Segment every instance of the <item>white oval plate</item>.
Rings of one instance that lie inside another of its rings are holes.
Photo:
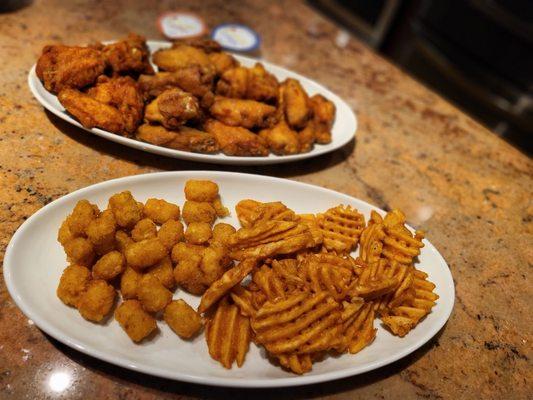
[[[368,218],[371,210],[382,211],[365,202],[331,190],[283,179],[237,173],[198,171],[184,171],[140,175],[107,181],[79,190],[50,203],[27,220],[17,231],[8,245],[4,262],[4,276],[9,292],[24,314],[41,329],[64,344],[89,355],[126,368],[162,377],[195,383],[239,387],[279,387],[316,383],[359,374],[391,363],[418,349],[441,329],[450,315],[454,301],[454,285],[448,266],[435,247],[425,240],[417,267],[429,274],[429,279],[436,284],[436,292],[440,297],[432,312],[412,331],[404,338],[395,337],[383,328],[377,319],[375,323],[378,330],[375,341],[356,355],[347,354],[315,363],[312,371],[302,376],[291,374],[270,363],[260,352],[259,348],[252,344],[243,367],[226,370],[209,356],[203,334],[191,342],[181,341],[165,323],[159,323],[160,333],[151,341],[138,345],[133,344],[112,317],[105,325],[93,324],[83,319],[76,310],[66,306],[57,298],[55,291],[62,272],[67,264],[64,252],[56,239],[57,229],[79,199],[88,199],[102,208],[106,207],[108,198],[115,193],[129,189],[138,200],[144,201],[151,197],[163,198],[179,204],[184,202],[183,187],[187,179],[211,179],[218,183],[224,204],[232,210],[232,216],[226,218],[227,222],[239,226],[233,210],[237,202],[247,197],[263,201],[281,201],[299,213],[317,213],[341,203],[355,207]],[[184,299],[194,307],[198,306],[199,298],[178,289],[174,297]]]
[[[67,113],[58,100],[56,96],[46,90],[35,73],[35,64],[30,71],[28,78],[29,87],[36,99],[48,110],[60,118],[74,125],[101,137],[137,149],[152,153],[186,160],[220,164],[245,165],[262,165],[282,163],[300,160],[318,156],[336,150],[347,144],[355,135],[357,128],[357,119],[351,108],[338,96],[314,81],[289,70],[264,61],[233,54],[245,66],[252,66],[257,62],[261,62],[269,72],[273,74],[281,81],[287,78],[293,78],[299,80],[309,95],[320,94],[333,101],[336,107],[336,117],[332,131],[332,142],[326,145],[315,145],[312,151],[300,154],[281,156],[271,154],[265,157],[246,157],[228,156],[221,153],[217,154],[202,154],[176,150],[154,145],[118,135],[98,128],[88,129],[83,127],[80,123]],[[170,46],[170,42],[158,41],[147,41],[148,46],[151,52]]]

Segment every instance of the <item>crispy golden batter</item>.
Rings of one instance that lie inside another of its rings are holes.
[[[36,73],[39,78],[47,90],[55,94],[59,93],[63,89],[70,88],[81,89],[96,82],[97,77],[104,73],[106,63],[103,55],[101,51],[86,47],[55,45],[44,46],[42,53],[37,62],[36,69]]]
[[[239,63],[233,56],[227,53],[221,52],[213,52],[208,54],[209,59],[214,66],[215,67],[216,75],[220,76],[226,71],[233,68],[238,67]]]
[[[301,85],[297,80],[289,78],[281,84],[280,93],[284,110],[284,115],[289,126],[295,129],[299,129],[305,127],[306,124],[312,113],[309,98],[307,94]]]
[[[198,120],[201,114],[199,102],[193,95],[178,88],[172,88],[164,91],[160,94],[151,102],[146,107],[144,117],[146,121],[153,123],[158,123],[169,129],[175,129],[183,125],[189,121]]]
[[[211,73],[215,73],[215,68],[205,51],[200,48],[181,43],[174,43],[173,47],[166,49],[162,49],[155,52],[152,57],[154,63],[163,71],[176,71],[180,69],[195,66],[199,66],[208,69]]]
[[[163,316],[165,321],[177,335],[184,339],[189,339],[197,335],[203,326],[201,317],[193,308],[182,299],[178,299],[173,301],[166,306]]]
[[[56,292],[58,297],[65,304],[71,306],[76,307],[81,296],[86,289],[91,278],[91,271],[87,268],[83,266],[73,264],[67,267],[63,272]]]
[[[156,313],[163,310],[172,300],[172,294],[154,274],[146,274],[140,279],[137,291],[137,298],[141,303],[144,310],[151,313]]]
[[[146,217],[152,220],[157,224],[161,225],[170,220],[179,220],[180,216],[180,209],[178,205],[168,202],[163,199],[150,198],[146,202],[143,209],[143,212]]]
[[[140,88],[145,99],[149,100],[157,96],[167,89],[175,88],[179,88],[200,98],[213,90],[214,75],[211,69],[196,65],[185,67],[172,72],[159,72],[154,75],[141,75],[138,80]]]
[[[157,226],[152,220],[148,218],[144,218],[137,223],[134,227],[131,232],[131,238],[136,242],[143,240],[155,238],[157,235]]]
[[[183,126],[174,131],[168,130],[161,126],[155,126],[147,124],[143,124],[138,129],[136,133],[136,138],[143,141],[153,144],[167,147],[178,150],[202,153],[215,153],[219,151],[219,145],[214,135],[210,133],[204,132],[196,129]]]
[[[240,201],[239,201],[235,207],[236,212],[241,226],[245,228],[250,227],[253,223],[252,219],[252,215],[254,215],[254,210],[262,203],[255,200],[249,199],[245,199]]]
[[[109,281],[120,275],[126,268],[124,256],[120,252],[116,251],[112,251],[102,256],[93,267],[92,271],[92,275],[94,279],[101,279],[107,281]]]
[[[142,217],[142,212],[139,208],[137,203],[133,197],[130,191],[125,191],[120,193],[115,194],[109,198],[108,207],[112,212],[118,226],[131,229]]]
[[[219,195],[219,189],[218,185],[214,182],[207,180],[188,180],[185,185],[184,190],[186,200],[196,201],[203,202],[213,202]]]
[[[215,120],[209,120],[203,125],[206,131],[214,135],[221,149],[226,155],[235,156],[268,156],[268,149],[263,139],[245,128],[229,126]]]
[[[311,97],[309,101],[310,106],[313,111],[313,121],[312,126],[314,130],[314,136],[317,143],[326,144],[331,142],[331,131],[335,117],[335,105],[323,96],[318,94]]]
[[[365,226],[364,216],[350,206],[339,205],[326,211],[326,212],[317,216],[317,221],[324,238],[323,245],[327,250],[336,251],[342,253],[349,253],[354,249]]]
[[[67,258],[71,263],[80,265],[85,266],[91,266],[94,260],[95,256],[95,252],[94,247],[91,242],[87,239],[82,237],[77,237],[72,239],[65,243],[64,248]]]
[[[87,288],[80,297],[77,306],[78,310],[83,317],[89,321],[98,322],[102,321],[109,313],[113,306],[116,294],[115,289],[104,280],[91,280],[88,285]]]
[[[157,330],[157,326],[155,318],[154,318],[143,309],[140,302],[136,300],[127,300],[118,306],[115,312],[115,318],[133,342],[137,342],[141,341]]]
[[[154,71],[149,61],[149,51],[147,47],[145,38],[134,33],[131,33],[124,39],[108,45],[102,45],[101,48],[103,54],[114,75],[133,74],[131,75],[136,76],[141,73],[146,74],[153,74]]]
[[[206,334],[206,340],[210,355],[214,359],[220,362],[225,368],[230,369],[235,361],[238,367],[242,367],[251,339],[251,331],[249,318],[242,315],[236,305],[230,303],[227,296],[219,302],[214,315],[207,319]]]
[[[283,155],[296,154],[300,152],[300,142],[298,133],[290,128],[283,119],[271,128],[262,130],[259,132],[259,136],[263,138],[272,152],[278,155]]]
[[[250,68],[242,67],[238,67],[225,70],[217,84],[217,93],[226,97],[248,99],[260,101],[268,103],[275,103],[278,96],[278,90],[279,84],[276,78],[265,70],[262,64],[256,63],[254,67]]]
[[[179,221],[169,220],[163,223],[158,232],[157,236],[161,243],[168,249],[172,249],[173,246],[183,239],[184,231],[183,224]]]
[[[230,126],[238,126],[250,129],[253,128],[259,128],[271,126],[275,121],[275,116],[276,108],[272,106],[253,100],[234,99],[225,97],[217,96],[214,102],[210,108],[211,115],[223,123]]]

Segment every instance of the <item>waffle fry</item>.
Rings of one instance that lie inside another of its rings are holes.
[[[255,341],[264,346],[271,354],[301,353],[304,345],[311,345],[320,340],[322,333],[339,322],[341,316],[339,304],[325,292],[314,294],[307,292],[296,292],[284,299],[279,299],[275,301],[267,301],[257,312],[251,320],[252,329],[255,333]]]
[[[428,275],[421,271],[414,269],[414,274],[412,285],[407,291],[409,295],[404,297],[402,302],[397,306],[390,309],[389,314],[380,317],[384,324],[396,335],[403,337],[421,321],[431,310],[439,296],[433,292],[435,285],[427,280]]]
[[[258,223],[263,222],[274,220],[285,221],[293,221],[297,220],[296,214],[290,209],[280,202],[270,202],[268,203],[262,203],[258,205],[258,206],[251,210],[249,218],[250,226],[252,226]]]
[[[388,213],[385,217],[383,221],[385,236],[383,240],[383,248],[382,253],[384,257],[390,260],[405,264],[412,264],[414,258],[420,254],[420,249],[424,246],[422,242],[425,233],[421,231],[416,231],[414,235],[405,227],[405,215],[399,210],[395,209]]]
[[[250,320],[239,312],[239,308],[235,304],[231,304],[226,296],[218,304],[216,310],[211,318],[208,319],[206,327],[206,340],[210,355],[214,359],[218,361],[227,369],[231,369],[233,363],[236,362],[239,368],[242,366],[251,340]]]
[[[236,213],[239,221],[242,227],[247,228],[252,225],[251,221],[251,217],[252,213],[258,206],[263,203],[253,200],[249,199],[245,199],[240,201],[235,207]]]
[[[221,278],[214,282],[206,291],[203,295],[198,310],[199,313],[204,313],[221,298],[244,279],[252,270],[256,265],[256,260],[252,259],[247,259],[237,265],[223,274]]]
[[[291,371],[292,372],[300,375],[310,371],[312,368],[312,357],[308,354],[292,354],[288,355],[284,354],[282,355],[278,355],[277,358],[281,366]]]
[[[354,288],[353,294],[368,300],[374,299],[385,295],[395,290],[399,283],[398,277],[391,276],[387,273],[391,270],[386,267],[387,261],[383,259],[379,260],[379,261],[363,267],[357,283]]]
[[[251,291],[247,289],[240,285],[236,285],[230,293],[231,299],[233,300],[234,304],[238,306],[241,314],[244,316],[249,317],[254,316],[257,310],[253,303],[253,295]]]
[[[346,328],[344,332],[344,337],[347,349],[351,354],[355,354],[371,343],[375,338],[377,330],[373,327],[374,319],[374,309],[372,303],[364,303],[358,311],[350,324]]]
[[[228,243],[231,249],[230,255],[237,260],[242,260],[248,258],[260,258],[262,259],[279,255],[293,253],[313,245],[313,239],[309,230],[306,225],[293,221],[283,221],[271,220],[273,221],[261,222],[249,228],[242,228],[230,237]]]
[[[341,205],[330,209],[324,213],[317,216],[318,223],[323,235],[323,246],[328,250],[334,250],[341,253],[348,253],[354,249],[365,226],[364,216],[350,206]]]
[[[316,216],[313,214],[298,214],[299,221],[307,226],[313,238],[314,244],[316,246],[322,244],[324,240],[324,236],[318,223]]]

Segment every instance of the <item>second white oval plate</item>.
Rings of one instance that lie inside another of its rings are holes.
[[[249,67],[260,61],[270,73],[281,81],[287,78],[293,78],[299,80],[309,95],[321,94],[333,102],[336,107],[336,117],[332,131],[332,142],[325,145],[315,145],[312,151],[300,154],[279,156],[273,154],[263,157],[246,157],[228,156],[221,153],[217,154],[202,154],[176,150],[154,145],[122,136],[97,128],[89,129],[85,128],[65,110],[55,95],[46,90],[35,73],[35,64],[30,71],[28,78],[29,87],[36,99],[48,110],[60,118],[74,125],[94,134],[129,147],[160,155],[187,160],[219,164],[246,165],[262,165],[282,163],[300,160],[318,156],[338,149],[350,142],[355,135],[357,128],[357,119],[351,108],[338,96],[313,80],[286,69],[264,61],[238,55],[234,55],[242,65]],[[170,46],[170,42],[158,41],[146,41],[151,52]]]
[[[225,221],[238,226],[234,211],[235,204],[246,197],[264,201],[281,201],[299,213],[316,213],[342,203],[356,207],[368,219],[371,210],[382,211],[365,202],[331,190],[283,179],[253,175],[223,172],[183,171],[133,176],[104,182],[79,190],[50,203],[27,220],[17,231],[8,245],[4,262],[4,276],[9,292],[19,307],[39,328],[66,345],[95,357],[126,368],[162,377],[195,383],[239,387],[279,387],[317,383],[359,374],[391,363],[418,349],[441,329],[450,315],[454,301],[454,284],[447,264],[432,244],[425,240],[417,267],[429,274],[429,279],[436,284],[436,292],[440,297],[432,311],[421,323],[404,338],[395,337],[383,328],[378,320],[374,321],[378,331],[375,341],[356,355],[345,354],[339,357],[331,357],[313,365],[313,370],[302,376],[291,374],[270,363],[260,352],[259,348],[252,344],[243,367],[226,370],[209,356],[204,336],[201,335],[191,342],[182,341],[163,323],[159,324],[160,332],[154,339],[140,345],[133,344],[112,317],[105,325],[93,324],[83,319],[76,310],[65,306],[57,297],[55,293],[61,274],[67,263],[62,247],[56,240],[57,231],[61,223],[80,199],[87,199],[101,207],[106,208],[108,198],[115,193],[129,189],[137,199],[144,202],[151,197],[162,198],[182,205],[184,201],[183,188],[187,179],[210,179],[218,183],[224,204],[233,212]],[[194,308],[199,304],[199,298],[178,289],[173,297],[186,299]]]

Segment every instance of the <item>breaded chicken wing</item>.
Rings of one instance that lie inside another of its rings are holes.
[[[275,103],[278,96],[278,90],[279,84],[276,78],[265,70],[262,64],[256,63],[254,67],[250,68],[242,67],[238,67],[226,70],[222,75],[217,84],[217,93],[226,97],[250,99],[270,103]]]
[[[209,110],[212,116],[227,125],[234,126],[240,126],[248,129],[258,127],[262,128],[272,126],[275,121],[276,108],[267,104],[251,100],[236,99],[217,96],[213,104]]]
[[[153,62],[163,71],[176,71],[180,69],[195,66],[199,66],[207,69],[210,73],[214,74],[215,68],[208,56],[206,52],[202,49],[188,45],[179,43],[175,43],[173,47],[156,51],[153,55]]]
[[[318,94],[310,97],[310,105],[313,111],[313,125],[315,132],[316,142],[322,144],[326,144],[331,142],[331,131],[335,117],[336,108],[334,104],[323,96]]]
[[[216,120],[209,120],[204,124],[204,128],[208,133],[212,133],[215,137],[221,149],[226,155],[239,156],[268,156],[268,149],[264,140],[257,135],[246,129],[241,127],[234,127],[226,125]]]
[[[300,144],[298,136],[298,133],[291,129],[283,119],[270,129],[265,129],[259,132],[259,136],[264,139],[273,153],[280,155],[296,154],[300,152]]]
[[[109,65],[114,75],[132,74],[134,76],[141,74],[154,74],[154,71],[149,61],[149,51],[144,37],[131,32],[125,39],[108,45],[101,45],[101,49],[108,65]]]
[[[301,85],[297,80],[289,78],[282,83],[280,89],[280,95],[286,120],[290,127],[296,129],[304,128],[312,113],[309,98],[307,94]]]
[[[42,53],[37,62],[36,69],[36,73],[39,78],[47,90],[55,94],[59,93],[63,88],[73,88],[80,89],[92,84],[96,81],[97,77],[104,73],[106,65],[104,57],[101,51],[91,48],[74,46],[54,45],[44,47]]]
[[[198,97],[202,97],[213,89],[214,75],[210,70],[199,66],[189,66],[191,67],[182,68],[172,72],[160,72],[154,75],[141,75],[138,81],[145,100],[149,100],[159,95],[165,90],[176,87],[180,88]]]
[[[157,122],[169,129],[177,128],[182,125],[191,120],[199,120],[201,113],[200,106],[196,97],[178,88],[174,88],[165,90],[150,103],[146,106],[144,118],[150,122]]]
[[[108,78],[102,75],[98,80],[97,85],[91,88],[85,93],[72,89],[64,89],[58,94],[58,99],[68,112],[78,119],[83,126],[89,128],[97,127],[122,135],[128,135],[134,133],[141,120],[144,106],[136,81],[129,77]]]
[[[155,126],[147,124],[143,124],[138,129],[136,133],[136,138],[143,141],[153,144],[167,147],[179,150],[203,153],[215,153],[219,151],[219,146],[217,141],[212,134],[184,126],[182,126],[175,130],[168,130],[161,126]]]
[[[216,74],[217,76],[221,76],[224,72],[230,69],[235,68],[239,66],[239,62],[231,55],[227,53],[223,52],[213,52],[208,54],[208,56],[212,64],[214,65]]]

